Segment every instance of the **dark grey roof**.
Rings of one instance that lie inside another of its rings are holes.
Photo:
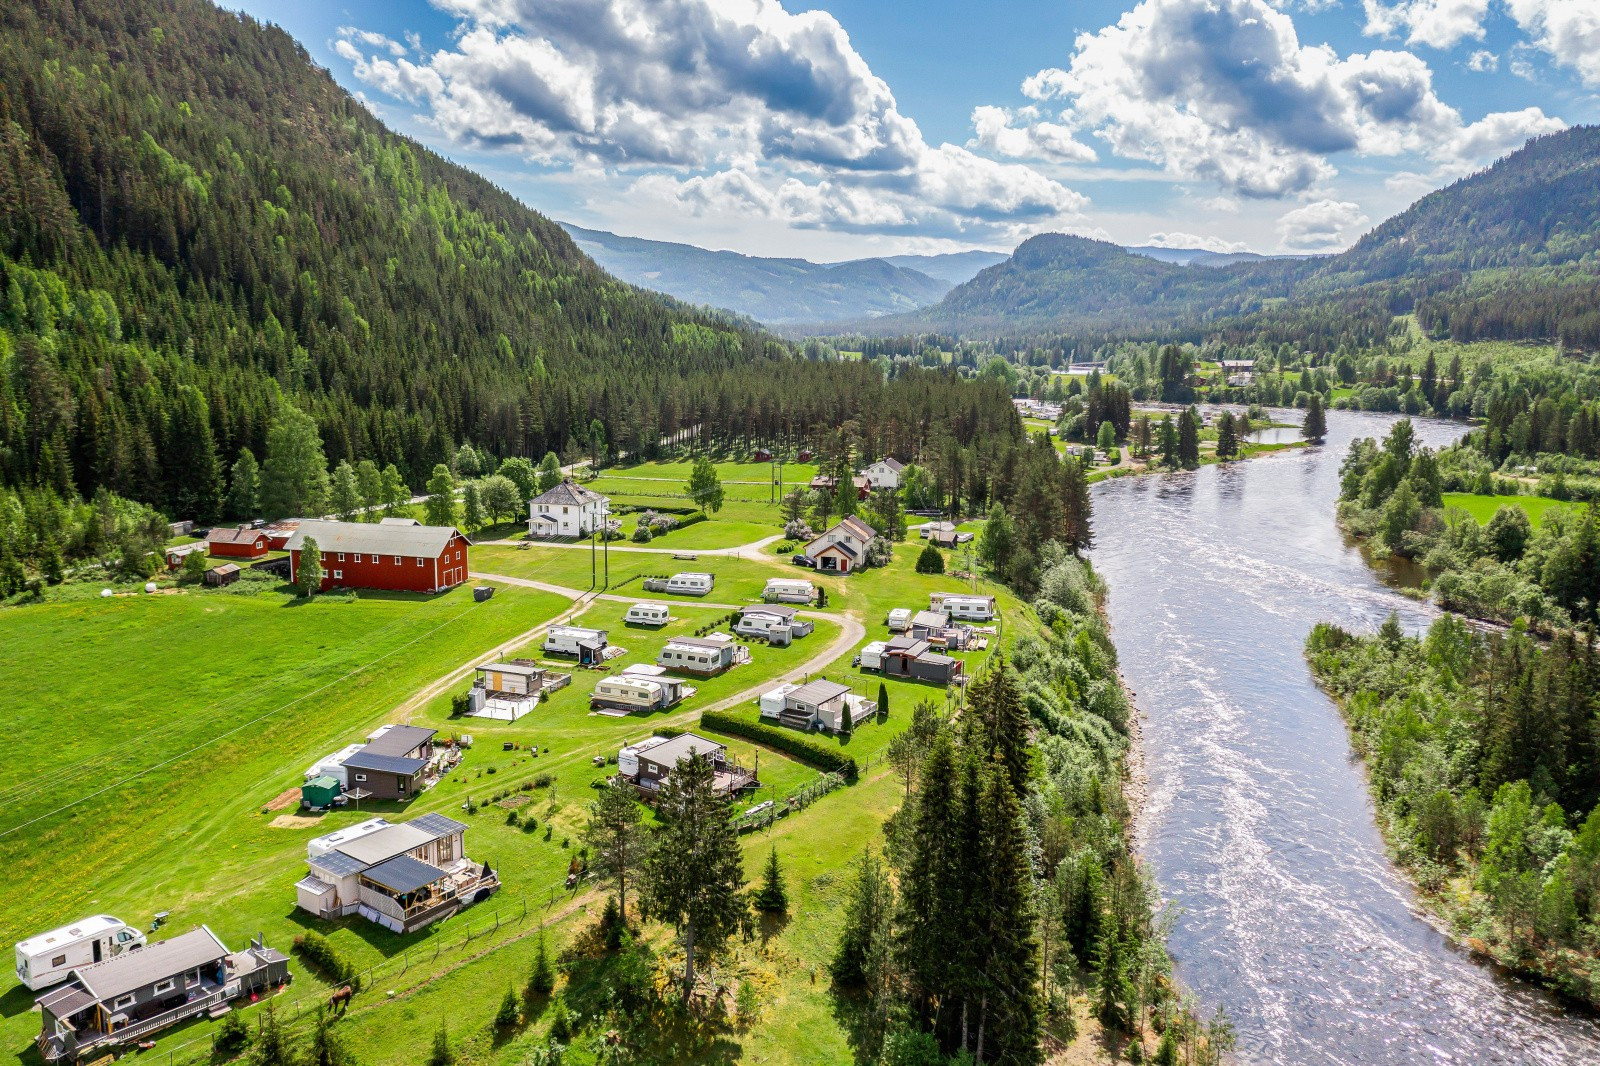
[[[343,765],[348,769],[354,769],[406,775],[413,775],[427,765],[428,759],[412,758],[371,753],[366,747],[344,759]]]
[[[201,926],[186,933],[106,961],[75,969],[73,973],[90,994],[100,1001],[108,1000],[154,983],[225,958],[230,952],[206,926]]]
[[[429,834],[436,839],[457,833],[463,833],[468,829],[466,825],[444,815],[436,813],[428,813],[411,820],[405,824]]]
[[[402,756],[427,743],[436,735],[437,730],[407,725],[392,725],[384,733],[368,743],[363,750],[366,754],[377,755]]]
[[[97,1000],[77,986],[69,984],[58,988],[39,997],[36,1001],[39,1006],[58,1019],[64,1019],[87,1007],[95,1004]]]
[[[445,871],[407,855],[400,855],[365,871],[362,877],[398,894],[411,892],[436,882],[447,876]]]
[[[554,487],[530,500],[530,504],[581,506],[587,503],[606,500],[605,496],[576,484],[569,479],[564,479]]]
[[[408,557],[437,558],[454,538],[462,535],[456,528],[447,526],[389,525],[371,523],[305,520],[284,545],[290,551],[300,550],[307,538],[314,539],[321,553],[338,552],[367,553]]]
[[[725,750],[725,746],[716,742],[692,733],[684,733],[661,744],[639,753],[642,758],[660,765],[671,767],[688,758],[692,749],[703,757],[710,757]]]
[[[917,611],[911,620],[911,625],[919,627],[943,629],[949,627],[949,619],[945,614],[927,610]]]
[[[881,460],[881,463],[889,468],[893,471],[898,473],[904,469],[904,465],[898,460],[891,457],[886,457]]]
[[[329,851],[311,860],[316,867],[334,877],[343,877],[358,873],[367,868],[368,864],[338,851]]]
[[[929,664],[943,666],[947,666],[956,662],[952,657],[932,652],[927,652],[917,656],[916,661],[925,664]]]

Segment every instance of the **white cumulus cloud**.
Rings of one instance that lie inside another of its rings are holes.
[[[1041,104],[1058,100],[1062,111],[1052,119],[1072,131],[1089,130],[1124,158],[1149,161],[1182,178],[1211,180],[1233,193],[1254,197],[1278,197],[1307,191],[1337,173],[1329,158],[1343,152],[1382,157],[1418,153],[1439,162],[1458,161],[1461,152],[1491,139],[1473,134],[1520,123],[1529,134],[1560,126],[1536,109],[1491,115],[1472,127],[1434,92],[1431,69],[1416,55],[1391,49],[1341,56],[1326,45],[1302,45],[1291,17],[1263,0],[1142,0],[1114,25],[1078,37],[1068,65],[1038,72],[1023,82],[1023,93]]]
[[[1400,3],[1386,4],[1379,0],[1362,0],[1366,19],[1365,33],[1389,37],[1404,35],[1408,44],[1447,49],[1467,38],[1482,40],[1485,32],[1482,23],[1488,12],[1488,0],[1404,0]]]
[[[1069,221],[1085,203],[1084,197],[1024,164],[996,162],[972,148],[1013,159],[1088,159],[1094,154],[1050,122],[1011,129],[1004,115],[969,147],[929,144],[914,121],[900,112],[892,91],[854,48],[840,23],[825,11],[789,12],[776,0],[434,0],[460,21],[451,44],[412,63],[373,36],[350,28],[335,46],[361,82],[419,106],[425,119],[458,144],[514,152],[542,165],[641,172],[633,187],[687,210],[755,210],[823,227],[978,231],[1028,221]]]
[[[1600,86],[1600,4],[1593,0],[1505,0],[1512,16],[1536,46],[1550,55],[1557,64],[1572,68],[1587,86]]]
[[[1151,233],[1144,243],[1148,246],[1178,249],[1202,249],[1208,251],[1223,253],[1241,252],[1248,250],[1248,246],[1242,242],[1229,241],[1213,236],[1208,236],[1179,231]]]
[[[1277,224],[1282,246],[1285,250],[1306,252],[1338,250],[1350,244],[1369,220],[1358,204],[1350,202],[1321,199],[1291,210],[1282,215]]]
[[[1499,58],[1495,53],[1482,49],[1474,51],[1468,58],[1467,67],[1472,71],[1482,73],[1493,72],[1497,70],[1499,65]]]

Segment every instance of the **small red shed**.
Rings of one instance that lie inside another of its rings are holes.
[[[217,527],[208,532],[206,543],[208,554],[214,557],[257,559],[267,555],[270,549],[269,537],[260,530],[244,528],[225,528]]]

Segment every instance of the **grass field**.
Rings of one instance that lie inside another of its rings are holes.
[[[601,898],[591,885],[562,889],[595,784],[615,768],[594,764],[661,727],[696,728],[702,709],[737,696],[732,712],[755,719],[752,691],[800,670],[845,682],[872,699],[882,679],[849,665],[863,643],[885,637],[889,608],[926,606],[928,592],[964,588],[967,582],[913,572],[922,543],[912,535],[888,568],[842,577],[804,573],[769,548],[745,558],[703,555],[691,564],[658,554],[611,552],[611,592],[645,599],[639,577],[693,569],[715,573],[717,586],[705,599],[648,595],[672,604],[676,621],[661,631],[624,626],[625,601],[594,600],[579,617],[628,650],[612,667],[651,660],[670,634],[690,632],[757,598],[769,576],[809,576],[830,591],[815,633],[784,649],[752,645],[753,663],[696,683],[697,694],[666,713],[620,718],[592,714],[587,699],[600,673],[572,668],[573,682],[516,724],[449,717],[451,698],[470,678],[438,685],[452,670],[503,644],[508,654],[540,657],[536,627],[569,609],[569,597],[512,585],[480,605],[463,589],[436,597],[365,595],[301,603],[280,592],[203,591],[50,602],[0,613],[0,688],[17,708],[13,728],[29,756],[27,774],[0,788],[0,855],[30,888],[0,905],[0,928],[13,940],[85,913],[108,912],[143,926],[157,909],[173,912],[168,934],[206,922],[232,947],[258,932],[282,950],[305,928],[322,929],[348,958],[379,973],[341,1025],[364,1066],[415,1064],[444,1016],[465,1066],[519,1066],[544,1024],[508,1040],[493,1040],[488,1021],[507,986],[524,980],[538,927],[548,921],[554,949],[592,920]],[[947,705],[944,688],[889,679],[890,718],[865,722],[839,743],[867,768],[860,781],[742,840],[747,877],[755,878],[769,846],[778,846],[788,873],[792,917],[716,963],[763,988],[763,1021],[726,1037],[698,1061],[800,1064],[848,1061],[848,1046],[822,969],[838,935],[849,863],[865,848],[882,847],[881,823],[898,805],[901,787],[883,756],[920,699]],[[506,886],[494,900],[404,939],[357,918],[324,924],[295,909],[293,883],[303,874],[305,841],[376,813],[405,819],[432,810],[467,821],[466,854],[494,865]],[[386,803],[309,818],[262,807],[292,787],[316,758],[398,718],[475,738],[462,765],[407,807]],[[473,552],[474,571],[589,590],[591,553],[568,548],[479,545]],[[748,802],[781,796],[817,778],[813,767],[744,739],[718,737],[746,764],[759,762],[763,791]],[[682,530],[744,543],[777,531],[776,509],[763,502],[731,502],[719,518]],[[29,994],[0,996],[0,1047],[30,1063],[38,1019]],[[162,1035],[155,1055],[181,1066],[204,1057],[213,1025],[202,1020]],[[283,1002],[292,1011],[321,1001],[327,986],[293,957],[294,983]],[[1029,614],[1006,590],[981,581],[978,589],[998,594],[1010,628]],[[860,640],[834,650],[848,613],[866,629]],[[514,826],[498,797],[524,798]],[[670,951],[670,932],[652,927],[651,942]],[[567,1062],[594,1061],[580,1046]],[[974,670],[987,652],[963,655]]]
[[[1547,513],[1553,510],[1571,510],[1581,505],[1535,496],[1503,496],[1460,493],[1443,493],[1443,502],[1446,507],[1462,508],[1481,524],[1487,524],[1501,507],[1516,507],[1526,511],[1533,526],[1541,525]]]

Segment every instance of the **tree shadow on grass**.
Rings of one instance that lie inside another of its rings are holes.
[[[881,1017],[873,1008],[870,998],[860,990],[844,988],[833,982],[828,989],[833,1017],[845,1035],[857,1066],[869,1066],[877,1061],[884,1036]]]

